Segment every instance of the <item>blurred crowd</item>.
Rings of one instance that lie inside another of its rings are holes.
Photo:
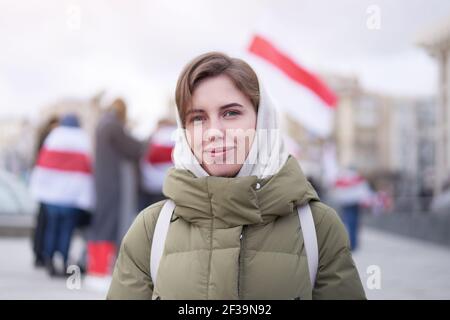
[[[33,240],[33,247],[36,267],[44,267],[51,276],[64,276],[68,265],[77,264],[82,271],[94,276],[108,276],[111,272],[121,239],[137,213],[151,204],[163,199],[162,186],[166,171],[172,166],[171,154],[174,143],[172,135],[176,127],[174,121],[168,118],[160,120],[148,141],[140,141],[133,137],[126,128],[127,114],[127,104],[121,99],[116,99],[100,117],[96,126],[94,142],[90,139],[81,125],[78,116],[71,113],[49,119],[39,132],[34,166],[30,179],[30,186],[33,197],[39,201],[39,208]],[[74,231],[78,229],[84,239],[85,247],[78,261],[70,261],[69,253]],[[58,257],[63,263],[57,263]]]

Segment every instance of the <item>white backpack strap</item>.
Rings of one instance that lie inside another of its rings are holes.
[[[155,285],[156,279],[160,261],[164,250],[166,237],[167,235],[170,222],[175,207],[175,203],[170,199],[165,202],[162,208],[158,217],[154,232],[152,241],[150,263],[150,272],[154,287]]]
[[[315,227],[310,206],[308,204],[297,208],[299,218],[304,241],[307,258],[310,277],[312,288],[314,288],[314,286],[318,268],[318,254],[319,254]]]

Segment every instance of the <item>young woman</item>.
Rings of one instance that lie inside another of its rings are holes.
[[[305,177],[297,161],[286,153],[282,141],[274,108],[262,88],[255,73],[247,63],[220,53],[213,52],[199,56],[186,66],[179,78],[176,90],[179,129],[183,130],[173,152],[175,167],[169,171],[164,184],[163,194],[175,204],[157,274],[157,280],[151,277],[150,257],[155,227],[165,200],[152,205],[141,212],[123,240],[108,294],[108,299],[365,299],[365,294],[351,255],[348,238],[344,227],[337,215],[332,209],[321,203],[315,191]],[[308,204],[311,210],[318,244],[318,267],[315,279],[311,280],[303,237],[297,208]]]

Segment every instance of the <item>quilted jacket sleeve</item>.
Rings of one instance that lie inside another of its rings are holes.
[[[352,257],[347,232],[342,222],[336,212],[329,207],[319,202],[314,202],[312,205],[313,216],[315,221],[319,250],[319,264],[315,287],[313,291],[313,299],[366,299],[365,293],[356,267]]]

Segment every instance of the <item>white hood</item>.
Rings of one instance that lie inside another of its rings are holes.
[[[272,101],[263,87],[260,81],[260,100],[257,117],[257,124],[256,128],[257,132],[250,151],[242,167],[237,176],[256,176],[259,178],[264,178],[276,174],[285,163],[288,157],[288,154],[284,145],[283,138],[279,125],[278,115]],[[176,144],[172,155],[175,168],[180,169],[188,170],[198,177],[210,176],[202,167],[192,152],[183,129],[179,113],[177,112],[177,122],[178,126]]]

